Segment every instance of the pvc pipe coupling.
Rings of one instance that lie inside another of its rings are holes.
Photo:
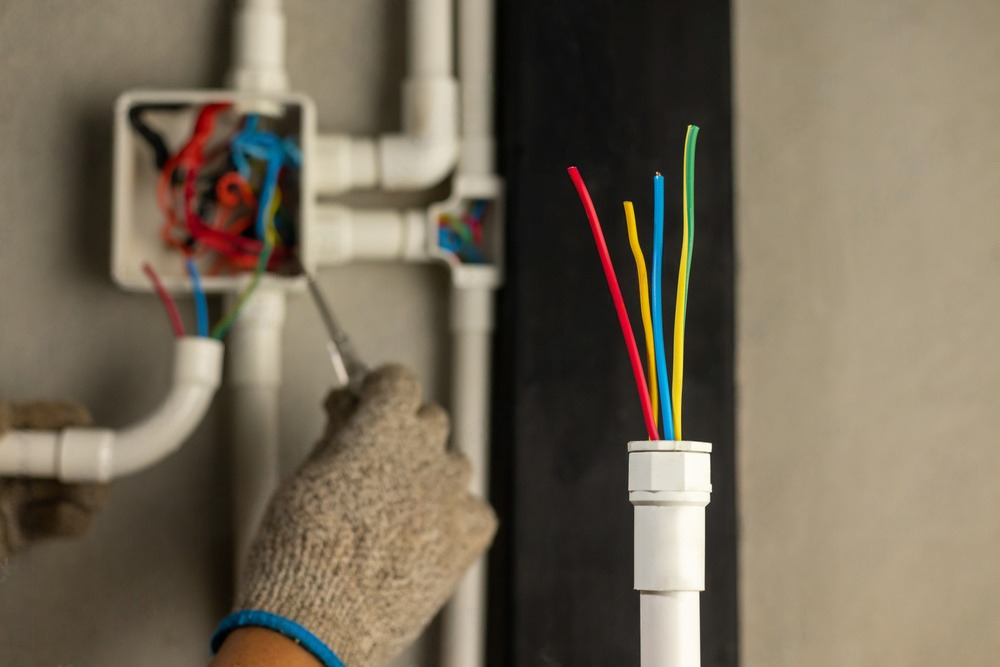
[[[119,430],[96,428],[68,428],[61,431],[14,430],[0,438],[0,474],[59,479],[70,482],[102,482],[141,470],[158,462],[178,449],[201,422],[220,384],[223,358],[223,344],[219,341],[203,337],[183,337],[176,341],[172,387],[166,398],[154,412],[135,424]]]
[[[235,10],[231,68],[227,76],[228,85],[237,90],[265,95],[286,92],[290,86],[285,66],[286,38],[286,21],[281,0],[241,0]]]
[[[642,667],[698,667],[700,663],[700,592],[705,589],[705,510],[711,496],[710,461],[711,444],[691,441],[637,441],[628,443],[629,476],[628,483],[630,501],[634,507],[634,588],[640,592],[641,661]]]

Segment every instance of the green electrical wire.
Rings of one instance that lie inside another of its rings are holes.
[[[684,362],[685,331],[688,295],[694,240],[694,183],[695,151],[699,127],[694,125],[688,125],[684,151],[683,184],[683,219],[684,223],[679,273],[675,308],[673,370],[671,397],[673,405],[674,435],[677,440],[682,440],[682,405]]]
[[[221,341],[235,322],[244,306],[258,286],[265,271],[274,247],[271,243],[267,241],[260,256],[251,281],[241,294],[236,303],[226,316],[216,324],[212,332],[212,337]]]

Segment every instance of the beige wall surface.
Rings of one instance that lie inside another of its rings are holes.
[[[738,276],[742,643],[747,667],[984,666],[1000,664],[1000,335],[1000,4],[993,0],[867,2],[863,0],[736,0],[735,13]]]
[[[154,296],[126,294],[113,287],[109,275],[111,113],[115,96],[127,89],[219,86],[228,48],[228,2],[207,0],[0,0],[0,285],[0,397],[73,397],[90,405],[100,425],[124,426],[157,404],[169,378],[171,340],[164,316]],[[223,395],[191,442],[165,463],[114,484],[112,504],[84,540],[44,544],[0,567],[0,666],[9,667],[193,666],[206,663],[208,637],[229,603],[230,545],[225,399]],[[289,64],[294,87],[315,97],[323,130],[370,134],[399,127],[399,78],[403,70],[405,3],[398,0],[371,2],[288,0]],[[444,396],[446,276],[437,268],[368,265],[326,270],[320,279],[363,354],[373,363],[393,359],[411,363],[425,380],[432,396]],[[311,304],[301,295],[291,301],[285,337],[282,441],[288,466],[308,447],[322,426],[321,399],[332,378],[319,323]],[[399,664],[420,664],[416,651]],[[190,299],[180,305],[190,315]]]

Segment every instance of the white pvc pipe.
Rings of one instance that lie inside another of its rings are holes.
[[[643,667],[660,666],[700,666],[701,645],[700,640],[700,593],[696,591],[684,591],[660,593],[640,591],[640,626],[641,638],[640,663]]]
[[[141,470],[164,458],[184,442],[200,423],[219,385],[223,347],[221,343],[212,339],[192,337],[179,341],[172,388],[167,398],[158,410],[144,420],[117,433],[115,450],[112,459],[112,476],[117,477]]]
[[[452,0],[409,0],[408,38],[408,71],[411,78],[449,77],[453,73],[453,39],[454,21]]]
[[[285,317],[286,297],[281,289],[262,285],[247,302],[229,336],[229,368],[228,381],[231,388],[233,437],[232,443],[235,552],[237,574],[242,572],[242,563],[269,501],[279,482],[279,394],[281,379],[282,331]]]
[[[374,188],[379,184],[380,176],[376,142],[370,138],[357,138],[342,134],[326,134],[317,136],[313,146],[312,179],[315,190],[324,195],[332,195],[356,189]]]
[[[314,221],[310,239],[313,257],[319,265],[332,265],[345,263],[352,260],[389,261],[393,260],[414,261],[427,259],[427,212],[415,209],[405,210],[379,209],[353,209],[339,205],[319,204],[314,208]]]
[[[452,391],[451,407],[453,447],[464,454],[471,461],[473,472],[471,491],[478,496],[488,497],[490,399],[492,334],[494,323],[493,297],[498,278],[493,267],[464,266],[457,269],[451,295],[452,367],[451,371]],[[485,555],[465,575],[443,614],[441,667],[479,667],[485,663],[486,587]]]
[[[699,593],[705,589],[705,509],[711,497],[710,443],[684,441],[640,441],[629,443],[628,484],[630,501],[634,506],[634,587],[640,594],[641,636],[641,667],[701,667]]]
[[[281,0],[240,0],[234,15],[231,62],[226,84],[237,91],[264,94],[282,93],[288,90],[289,82],[285,66],[286,40],[286,22]]]
[[[494,174],[495,156],[494,106],[495,76],[495,5],[493,0],[459,0],[458,15],[459,72],[461,95],[461,153],[458,170],[463,174],[490,175]]]
[[[92,428],[70,428],[59,431],[13,431],[0,438],[0,476],[9,475],[55,478],[65,481],[105,481],[142,470],[158,462],[178,449],[188,438],[202,420],[220,383],[223,347],[219,341],[198,337],[184,337],[176,342],[172,387],[165,401],[151,414],[136,424],[120,430]]]
[[[453,69],[454,19],[451,0],[411,0],[409,4],[408,31],[408,75],[402,86],[402,133],[383,135],[376,140],[357,139],[344,135],[328,135],[317,140],[319,160],[313,176],[313,184],[320,195],[336,195],[355,188],[378,187],[392,191],[422,190],[439,184],[455,169],[459,153],[459,88]]]

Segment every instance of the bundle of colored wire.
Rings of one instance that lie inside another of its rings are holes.
[[[674,318],[673,363],[673,385],[669,381],[664,334],[662,288],[664,225],[664,177],[657,172],[654,177],[654,227],[652,281],[647,280],[645,260],[637,232],[634,208],[630,201],[624,202],[624,206],[629,242],[635,260],[646,349],[649,381],[647,385],[629,319],[592,200],[576,167],[569,167],[568,172],[584,205],[626,343],[650,439],[658,439],[657,401],[662,415],[663,436],[665,440],[682,440],[682,420],[685,334],[687,307],[694,239],[694,179],[695,151],[699,127],[689,124],[685,140],[683,174],[683,230]]]
[[[185,329],[176,304],[173,298],[165,288],[156,272],[150,264],[145,263],[142,268],[150,280],[165,309],[171,324],[175,336],[179,338],[185,336]]]
[[[209,271],[214,274],[226,269],[232,272],[255,270],[265,249],[266,219],[270,217],[281,222],[274,229],[282,229],[272,241],[271,252],[264,270],[274,269],[293,255],[294,230],[286,221],[289,214],[282,202],[295,202],[295,197],[282,197],[282,187],[288,189],[298,177],[301,160],[300,150],[291,139],[260,128],[261,121],[255,114],[243,118],[242,127],[221,143],[210,148],[219,115],[232,107],[227,104],[209,104],[199,109],[191,137],[179,151],[168,159],[162,169],[157,188],[157,199],[165,217],[161,233],[165,243],[191,257],[197,257],[209,251],[217,256]]]
[[[198,334],[224,338],[268,270],[277,270],[295,255],[295,233],[288,208],[297,204],[295,185],[301,168],[301,151],[290,137],[282,137],[263,126],[270,122],[252,114],[243,118],[237,129],[228,131],[228,137],[213,144],[219,115],[230,110],[232,104],[206,104],[198,110],[191,136],[176,154],[169,155],[161,137],[143,123],[140,110],[131,116],[133,127],[153,148],[160,171],[157,187],[157,200],[164,217],[161,235],[165,244],[183,253],[195,300]],[[210,273],[251,271],[253,275],[231,309],[213,328],[209,326],[207,301],[198,266],[204,253],[214,254],[215,260],[207,264]],[[176,329],[180,321],[175,305],[167,308]],[[170,295],[158,289],[165,304]]]
[[[579,171],[574,165],[567,170],[585,210],[591,229],[625,341],[639,395],[648,436],[651,441],[659,439],[642,365],[618,281],[611,261],[598,217],[590,195]]]
[[[449,252],[462,262],[479,264],[485,262],[482,247],[484,233],[483,228],[485,209],[485,201],[477,200],[470,208],[468,212],[460,215],[442,213],[438,220],[438,238],[439,246],[444,250]]]
[[[686,316],[691,263],[694,240],[694,177],[695,151],[699,127],[690,124],[687,129],[684,152],[683,233],[675,310],[674,332],[673,381],[672,396],[674,407],[675,431],[677,440],[682,439],[682,405]]]

